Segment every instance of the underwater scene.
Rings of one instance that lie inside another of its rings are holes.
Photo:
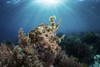
[[[100,67],[100,0],[0,0],[0,67]]]

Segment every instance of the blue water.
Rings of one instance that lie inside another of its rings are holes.
[[[61,3],[60,3],[56,5],[52,5],[52,4],[48,6],[48,3],[45,2],[40,4],[34,3],[35,0],[0,0],[0,41],[5,41],[3,40],[9,39],[16,40],[14,39],[18,38],[18,30],[21,28],[23,28],[24,32],[27,33],[34,28],[38,26],[36,25],[42,24],[40,23],[50,24],[49,19],[49,17],[55,15],[56,17],[56,21],[55,19],[56,25],[61,17],[63,19],[59,28],[58,32],[68,33],[69,32],[85,32],[89,31],[98,32],[100,31],[100,0],[61,0]]]

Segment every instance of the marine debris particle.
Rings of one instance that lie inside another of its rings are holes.
[[[37,27],[30,32],[29,33],[27,36],[23,35],[22,30],[23,29],[20,29],[19,34],[19,41],[23,48],[24,47],[27,45],[39,45],[43,48],[48,50],[56,54],[57,54],[58,51],[57,50],[61,51],[61,47],[57,44],[59,42],[60,43],[63,38],[64,40],[64,36],[66,35],[64,35],[60,38],[59,39],[56,35],[56,32],[61,22],[62,18],[60,19],[57,25],[55,25],[55,21],[53,20],[57,17],[53,16],[49,18],[49,19],[51,23],[51,25],[50,26],[45,24],[41,24],[37,26],[39,27]]]

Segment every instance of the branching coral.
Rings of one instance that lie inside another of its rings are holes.
[[[26,35],[24,34],[23,33],[22,29],[19,30],[19,42],[21,46],[20,48],[20,46],[16,46],[12,49],[9,49],[6,45],[2,43],[0,51],[0,67],[60,67],[58,66],[63,67],[81,67],[81,64],[70,59],[68,60],[66,56],[67,55],[62,54],[62,52],[61,48],[58,44],[58,42],[61,42],[62,38],[63,40],[65,35],[64,35],[60,38],[59,39],[56,35],[56,32],[60,24],[62,19],[60,19],[60,20],[56,26],[55,27],[55,22],[54,20],[55,16],[51,17],[49,19],[51,23],[51,25],[50,26],[43,24],[41,24]],[[56,60],[59,59],[59,62]]]

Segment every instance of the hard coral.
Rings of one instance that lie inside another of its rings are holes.
[[[40,25],[34,29],[30,32],[29,31],[28,35],[23,34],[22,29],[20,29],[19,34],[19,42],[21,46],[20,48],[20,46],[16,46],[12,49],[9,49],[6,45],[2,43],[0,51],[0,67],[60,67],[58,66],[63,67],[82,67],[80,63],[76,62],[71,59],[68,59],[63,53],[61,50],[61,47],[57,43],[62,41],[60,40],[64,38],[64,34],[61,38],[59,38],[56,36],[56,32],[61,22],[61,18],[59,22],[56,27],[55,24],[54,20],[55,16],[49,18],[51,23],[51,26],[50,26],[43,24]]]

